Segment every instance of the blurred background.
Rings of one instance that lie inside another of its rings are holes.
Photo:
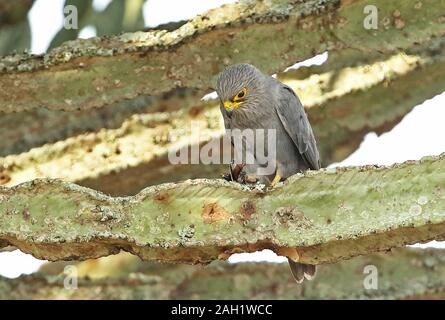
[[[189,19],[212,8],[235,1],[211,0],[176,0],[132,0],[128,1],[114,0],[80,0],[15,0],[23,6],[12,14],[0,14],[0,54],[5,55],[17,51],[27,50],[35,54],[41,54],[69,40],[116,34],[141,30],[160,29],[171,30],[181,25],[181,21]],[[349,166],[369,164],[389,165],[394,163],[418,159],[424,156],[437,155],[445,151],[445,92],[416,106],[391,128],[356,136],[359,148],[341,154],[331,155],[326,163],[330,166]],[[302,76],[293,83],[305,106],[318,103],[319,92],[305,92],[305,85],[314,81],[313,74],[319,78],[323,77],[323,65],[330,58],[329,51],[305,61],[288,67],[281,75],[284,79],[286,73],[293,72]],[[18,251],[0,253],[0,275],[11,278],[34,272],[45,262]],[[56,143],[51,137],[38,141],[24,136],[16,139],[14,145],[3,145],[1,157],[26,153],[33,148],[39,148],[46,144]],[[277,256],[269,250],[251,254],[235,254],[230,258],[229,262],[254,261],[267,261],[284,262],[285,258]],[[375,70],[376,74],[383,77],[387,76],[387,69],[415,58],[411,56],[397,56],[383,61],[376,61],[369,64],[368,68]],[[79,30],[63,30],[63,7],[68,4],[75,4],[79,10]],[[108,119],[107,126],[109,130],[115,129],[133,115],[124,112],[110,115],[105,113],[96,116]],[[65,138],[101,130],[93,125],[87,128],[79,126],[56,135]],[[36,121],[44,121],[58,113],[54,111],[42,111],[40,118],[30,115]],[[147,112],[146,103],[133,108],[134,114],[143,114]],[[417,247],[444,247],[443,242],[431,242]],[[5,1],[0,3],[0,12],[8,12],[8,4],[14,1]],[[203,100],[211,103],[215,97],[214,93],[209,93]],[[360,76],[360,70],[348,70],[345,74]],[[102,190],[99,185],[84,183]],[[6,120],[5,115],[0,115],[0,126],[2,117]],[[31,121],[24,116],[22,121]],[[175,108],[169,105],[163,109]]]

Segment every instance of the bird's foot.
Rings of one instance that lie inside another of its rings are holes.
[[[239,183],[243,183],[244,179],[244,174],[243,169],[245,165],[245,164],[233,164],[229,165],[229,173],[222,175],[222,178],[228,181],[238,182]]]
[[[276,184],[280,182],[282,177],[277,173],[274,178],[270,184],[270,187],[273,188]]]

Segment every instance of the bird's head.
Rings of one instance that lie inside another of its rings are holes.
[[[266,82],[266,78],[264,74],[252,65],[248,64],[236,64],[226,68],[219,76],[217,81],[216,90],[221,103],[222,109],[225,110],[229,117],[235,112],[239,110],[254,110],[259,105],[260,101],[264,101]]]

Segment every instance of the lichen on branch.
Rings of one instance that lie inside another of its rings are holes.
[[[166,184],[147,188],[134,197],[112,198],[92,190],[56,180],[36,180],[13,187],[0,189],[0,241],[3,246],[12,245],[39,258],[52,260],[87,259],[108,255],[123,250],[136,254],[143,259],[170,262],[205,263],[218,259],[227,259],[233,252],[251,252],[266,248],[304,263],[323,264],[408,244],[443,239],[445,235],[445,154],[439,157],[430,157],[389,167],[366,167],[327,169],[294,176],[272,190],[265,191],[257,186],[252,187],[218,180],[195,180],[174,184]]]
[[[346,1],[334,0],[315,0],[291,2],[279,0],[267,1],[243,1],[212,10],[189,21],[176,30],[168,32],[161,30],[146,32],[129,33],[116,36],[68,42],[42,56],[19,54],[7,56],[0,59],[0,111],[7,112],[27,110],[44,106],[51,109],[73,110],[100,107],[144,94],[157,95],[179,87],[209,90],[217,74],[227,65],[239,62],[251,62],[267,73],[275,73],[296,62],[304,60],[318,53],[353,48],[366,52],[389,52],[406,48],[443,34],[442,12],[445,6],[444,1],[423,0],[421,7],[413,0],[392,2],[377,0],[373,3],[379,10],[382,25],[376,30],[366,30],[363,26],[365,0]]]
[[[0,278],[0,299],[197,299],[443,299],[445,295],[445,254],[443,249],[411,249],[394,249],[391,253],[375,254],[346,261],[333,265],[319,267],[315,281],[308,281],[296,286],[286,263],[214,263],[205,268],[182,265],[172,265],[141,262],[131,257],[120,255],[74,264],[79,275],[78,286],[75,290],[64,287],[64,281],[67,275],[63,272],[63,267],[69,263],[61,265],[48,264],[39,273],[14,279]],[[378,281],[371,283],[377,287],[368,288],[364,284],[369,273],[364,274],[365,267],[374,267]]]

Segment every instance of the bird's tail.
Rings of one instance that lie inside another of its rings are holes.
[[[288,258],[289,265],[294,278],[295,279],[297,283],[302,283],[305,278],[308,280],[312,280],[315,276],[316,272],[316,265],[304,264],[296,262]]]

